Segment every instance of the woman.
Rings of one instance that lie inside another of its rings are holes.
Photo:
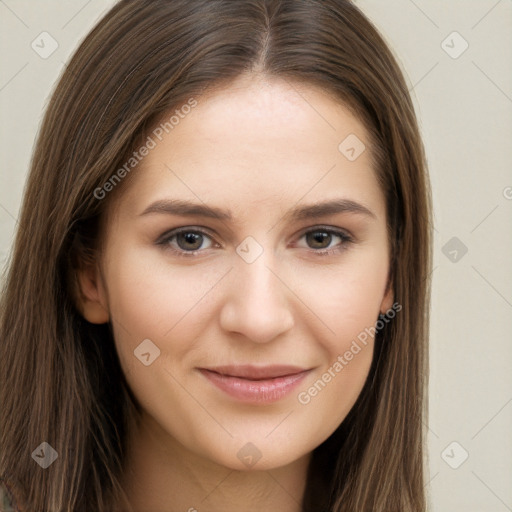
[[[245,0],[122,0],[98,23],[73,56],[53,95],[36,145],[0,311],[2,401],[0,475],[22,510],[159,510],[404,511],[425,511],[422,420],[426,402],[429,277],[431,265],[430,194],[423,150],[411,101],[400,70],[376,29],[349,1]]]

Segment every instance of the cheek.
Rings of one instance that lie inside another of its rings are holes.
[[[223,268],[214,268],[207,272],[199,272],[195,267],[173,267],[164,261],[151,260],[145,251],[131,251],[127,248],[115,260],[117,265],[109,267],[109,304],[114,332],[114,340],[122,368],[129,385],[142,407],[170,426],[174,434],[186,430],[195,420],[185,412],[190,410],[190,395],[181,385],[183,378],[182,366],[186,366],[188,360],[193,359],[201,340],[200,334],[205,330],[209,317],[210,306],[215,296],[215,286],[226,272]],[[181,410],[179,417],[165,418],[167,406],[171,410]]]
[[[134,351],[143,340],[150,339],[160,350],[163,357],[169,356],[170,361],[183,358],[187,352],[192,350],[208,316],[205,312],[215,297],[215,287],[230,268],[212,268],[198,272],[197,268],[183,266],[179,267],[167,265],[163,257],[156,261],[148,257],[145,251],[127,250],[118,253],[124,256],[116,258],[116,265],[109,268],[109,305],[117,349],[127,368],[132,367],[137,361],[134,357]]]
[[[377,266],[373,271],[359,271],[353,266],[350,271],[330,272],[322,293],[315,303],[319,317],[333,332],[322,330],[326,334],[316,337],[317,342],[323,353],[323,364],[316,373],[314,378],[298,391],[297,401],[306,418],[322,418],[321,427],[310,435],[320,436],[325,439],[340,425],[356,402],[367,379],[373,356],[374,348],[375,325],[378,317],[386,277]],[[312,303],[313,296],[304,298]]]
[[[368,376],[373,354],[373,339],[363,344],[361,342],[349,343],[345,346],[346,350],[340,350],[332,360],[318,372],[314,379],[298,392],[297,399],[300,414],[304,419],[308,430],[307,434],[316,439],[318,444],[329,437],[339,426],[347,416],[360,395]]]
[[[346,259],[345,264],[334,267],[313,268],[301,275],[301,296],[306,304],[311,304],[318,319],[329,329],[322,328],[323,335],[319,336],[320,330],[316,330],[316,339],[324,354],[324,363],[317,373],[315,380],[300,390],[297,398],[302,407],[306,407],[308,415],[322,414],[326,419],[323,425],[326,434],[335,429],[348,413],[357,399],[366,381],[373,357],[375,326],[379,313],[387,278],[387,259],[382,257],[383,251],[370,251],[366,254],[358,254]]]
[[[369,328],[375,326],[379,313],[386,285],[388,265],[387,258],[383,257],[384,251],[372,251],[349,254],[343,262],[336,266],[321,266],[302,269],[300,273],[299,293],[304,302],[309,305],[323,325],[327,327],[327,336],[323,336],[323,343],[331,358],[336,355],[349,349],[352,340]]]

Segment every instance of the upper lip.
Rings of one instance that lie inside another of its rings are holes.
[[[296,366],[288,365],[269,365],[265,366],[243,365],[226,365],[224,366],[220,366],[205,368],[202,369],[233,377],[243,378],[253,380],[259,380],[275,378],[301,373],[306,371],[309,369]]]

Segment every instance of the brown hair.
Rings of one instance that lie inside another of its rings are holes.
[[[94,325],[84,320],[77,308],[76,268],[93,260],[100,249],[98,228],[105,212],[128,178],[103,200],[94,194],[113,176],[158,118],[209,89],[225,86],[244,73],[256,73],[320,87],[353,110],[364,123],[372,139],[375,170],[386,199],[392,261],[389,273],[395,298],[404,310],[377,334],[371,371],[357,402],[339,428],[313,452],[302,509],[342,512],[425,511],[423,418],[426,413],[427,351],[431,257],[431,198],[422,143],[408,90],[398,65],[378,32],[354,4],[345,0],[122,0],[109,11],[80,45],[60,79],[48,107],[33,156],[11,259],[6,275],[0,307],[0,343],[2,410],[0,417],[0,475],[14,484],[28,511],[107,511],[119,501],[127,429],[138,409],[117,360],[110,324]],[[45,471],[30,456],[44,440],[58,452],[58,459]]]

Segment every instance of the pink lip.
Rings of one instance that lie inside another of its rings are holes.
[[[293,366],[286,366],[282,365],[259,367],[245,365],[243,366],[224,366],[205,369],[201,367],[199,370],[212,384],[232,397],[242,401],[263,404],[274,402],[289,394],[306,376],[312,370]]]

